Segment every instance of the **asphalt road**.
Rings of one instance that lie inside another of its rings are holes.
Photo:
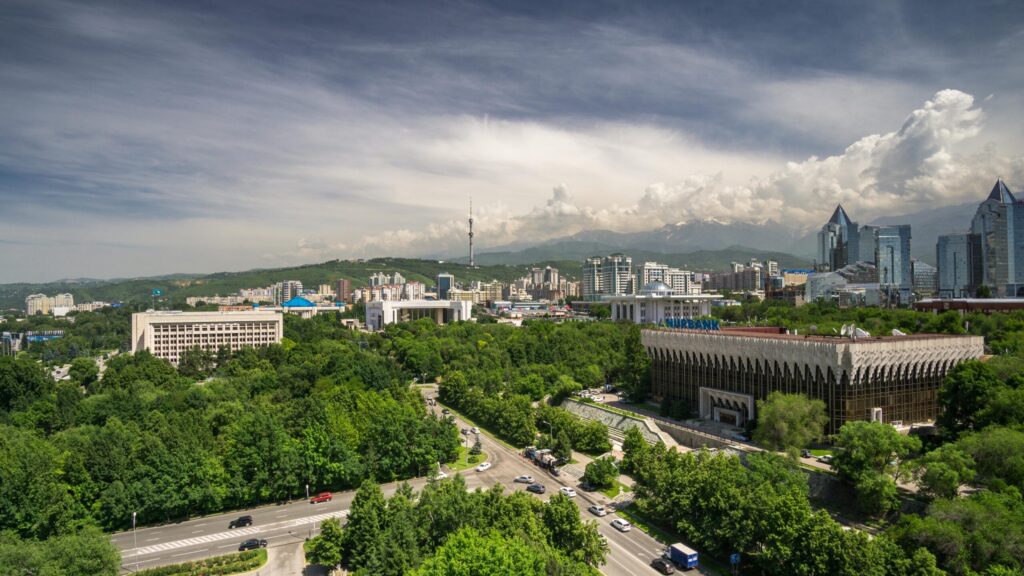
[[[241,542],[250,538],[266,539],[270,548],[291,546],[318,532],[319,524],[327,518],[344,516],[350,507],[356,491],[334,493],[332,502],[314,505],[305,500],[198,518],[178,523],[137,529],[112,535],[112,541],[122,552],[122,568],[124,573],[134,572],[136,568],[145,568],[226,554],[236,550]],[[600,533],[607,539],[610,553],[600,571],[609,576],[630,576],[640,574],[657,574],[648,563],[663,552],[664,546],[637,528],[623,534],[610,525],[616,513],[598,518],[586,510],[591,504],[609,505],[609,499],[600,493],[587,493],[574,486],[579,494],[575,499],[585,520],[596,520]],[[482,447],[493,467],[481,473],[471,469],[460,472],[470,489],[487,488],[500,483],[509,490],[525,490],[526,485],[512,482],[516,476],[528,474],[547,487],[547,493],[534,496],[546,500],[558,491],[568,477],[555,477],[531,463],[518,453],[481,434]],[[242,514],[252,515],[254,521],[252,526],[229,530],[228,523]],[[385,495],[393,494],[400,482],[381,486]],[[408,482],[419,491],[426,483],[426,479],[413,479]],[[456,421],[459,428],[470,427],[466,422]],[[700,570],[690,574],[711,574]]]

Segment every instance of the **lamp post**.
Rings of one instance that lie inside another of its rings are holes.
[[[138,572],[139,568],[137,542],[136,522],[137,512],[133,511],[132,514],[133,545],[136,560],[136,566],[135,571]]]
[[[308,500],[310,496],[309,495],[309,485],[308,482],[305,486],[306,499]]]

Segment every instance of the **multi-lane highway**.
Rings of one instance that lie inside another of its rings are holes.
[[[226,554],[235,550],[242,541],[251,538],[267,539],[269,547],[293,545],[318,532],[319,524],[326,518],[343,516],[350,508],[355,492],[335,493],[332,502],[314,505],[305,500],[200,518],[174,524],[142,528],[113,535],[112,540],[122,553],[124,572],[134,571],[136,567],[144,568]],[[637,528],[623,534],[609,524],[616,516],[613,512],[604,517],[595,517],[586,510],[592,504],[609,505],[609,499],[598,493],[585,492],[577,488],[578,495],[575,499],[585,520],[596,520],[601,534],[607,539],[609,546],[607,562],[600,570],[610,576],[623,576],[655,573],[648,563],[662,552],[664,546]],[[469,489],[486,488],[499,483],[511,490],[524,490],[526,485],[512,482],[516,476],[528,474],[547,487],[547,493],[536,497],[546,500],[567,484],[532,464],[519,454],[482,434],[481,444],[493,467],[483,472],[477,472],[473,469],[461,472]],[[244,514],[253,516],[253,525],[229,530],[230,521]],[[417,490],[426,485],[426,479],[414,479],[409,482]],[[392,494],[399,483],[381,486],[386,496]],[[472,426],[457,419],[456,423],[460,428]]]

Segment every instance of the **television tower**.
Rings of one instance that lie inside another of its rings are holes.
[[[475,268],[474,254],[473,245],[473,235],[474,237],[473,228],[472,203],[472,199],[470,198],[469,224],[469,230],[468,234],[469,240],[469,265],[471,268]]]

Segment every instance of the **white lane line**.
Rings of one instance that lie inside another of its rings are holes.
[[[202,530],[195,530],[197,531],[193,531],[190,533],[195,534],[201,533],[204,531]]]
[[[283,514],[275,516],[275,518],[283,518],[289,516],[286,514]]]
[[[160,539],[158,538],[149,538],[151,539],[147,539],[146,542],[155,541]]]
[[[255,527],[250,527],[190,538],[122,551],[122,558],[133,557],[180,548],[256,534],[277,529],[303,527],[309,524],[318,523],[330,518],[340,518],[346,516],[349,510],[340,510],[342,511],[322,513],[317,515]]]
[[[196,554],[206,551],[210,549],[202,549],[204,550],[191,551],[177,554],[171,555],[171,557],[178,557]]]
[[[207,523],[203,523],[199,524],[194,525],[198,527],[199,527],[207,525]]]

